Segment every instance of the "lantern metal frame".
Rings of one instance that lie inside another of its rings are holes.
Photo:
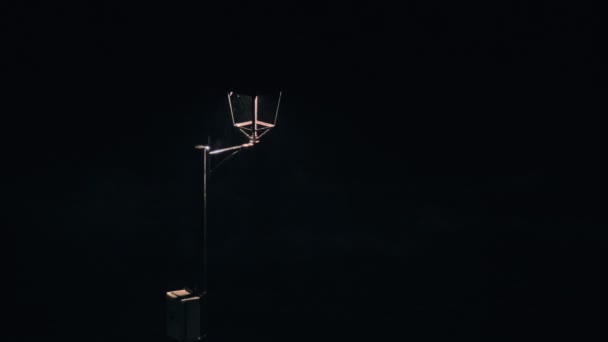
[[[259,120],[259,113],[258,109],[259,95],[252,96],[252,105],[253,111],[251,120],[237,122],[235,118],[234,108],[232,98],[233,95],[239,95],[234,92],[228,92],[228,100],[232,122],[235,127],[248,138],[251,143],[257,143],[259,138],[260,138],[276,126],[282,94],[282,92],[279,92],[277,107],[274,115],[274,119],[272,123]]]

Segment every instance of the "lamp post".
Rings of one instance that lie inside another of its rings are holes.
[[[212,149],[210,145],[198,145],[194,147],[202,152],[203,160],[203,204],[202,247],[202,257],[198,281],[198,286],[195,286],[193,291],[189,290],[172,291],[167,293],[168,303],[168,314],[167,327],[169,336],[181,342],[202,341],[207,341],[207,321],[208,317],[207,302],[208,289],[207,242],[208,217],[207,213],[208,203],[208,187],[211,172],[241,150],[254,147],[262,136],[268,133],[276,124],[282,93],[270,95],[258,93],[244,93],[228,92],[228,101],[233,125],[243,134],[247,137],[248,141],[242,144],[223,148]],[[221,160],[212,168],[212,157],[221,155],[231,151],[228,156]],[[198,308],[192,305],[198,300]],[[194,318],[197,314],[198,309],[198,318]]]

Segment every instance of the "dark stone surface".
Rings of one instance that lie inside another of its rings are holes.
[[[209,132],[216,147],[241,141],[238,133],[229,125],[225,91],[232,87],[280,88],[286,91],[277,126],[255,150],[239,154],[214,175],[210,191],[210,341],[347,341],[351,340],[474,341],[546,340],[558,336],[582,341],[600,325],[595,313],[603,296],[601,255],[606,246],[603,210],[602,127],[591,115],[602,112],[602,102],[587,87],[601,83],[604,67],[589,55],[589,22],[579,9],[486,5],[482,7],[413,3],[400,10],[378,5],[363,7],[347,1],[318,8],[306,4],[242,7],[236,3],[193,6],[154,3],[48,4],[9,5],[10,63],[7,124],[9,129],[3,188],[10,201],[7,235],[13,238],[16,288],[12,290],[10,341],[164,341],[164,294],[192,282],[199,252],[201,161],[193,145],[204,143]],[[252,13],[263,14],[263,25],[254,25]]]

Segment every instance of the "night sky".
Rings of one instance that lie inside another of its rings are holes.
[[[603,253],[606,249],[604,126],[597,117],[607,111],[601,100],[605,67],[597,51],[592,50],[591,9],[552,2],[536,7],[519,0],[465,5],[456,2],[410,1],[401,6],[343,1],[318,4],[302,1],[198,4],[40,1],[2,5],[9,38],[6,42],[8,91],[6,95],[3,192],[8,195],[9,276],[8,338],[2,341],[165,341],[165,292],[189,285],[196,276],[202,213],[202,157],[192,146],[210,141],[214,148],[246,141],[230,123],[226,91],[245,88],[284,91],[277,125],[256,148],[239,153],[212,175],[209,191],[210,341],[542,341],[560,337],[584,341],[602,330],[605,293]]]

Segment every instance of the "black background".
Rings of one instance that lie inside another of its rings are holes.
[[[219,147],[242,141],[229,122],[225,92],[242,86],[285,91],[277,127],[255,149],[241,153],[213,174],[210,190],[210,336],[213,341],[346,341],[350,340],[473,341],[545,340],[556,337],[584,339],[599,332],[603,308],[602,251],[606,249],[602,136],[602,62],[592,45],[592,9],[552,2],[539,6],[507,1],[484,4],[408,2],[398,6],[344,1],[318,4],[304,2],[188,4],[81,2],[19,2],[3,5],[8,26],[7,101],[4,188],[10,202],[7,235],[14,246],[8,262],[17,286],[8,290],[9,341],[164,341],[164,292],[187,286],[195,275],[201,219],[202,159],[193,146],[208,141]]]

